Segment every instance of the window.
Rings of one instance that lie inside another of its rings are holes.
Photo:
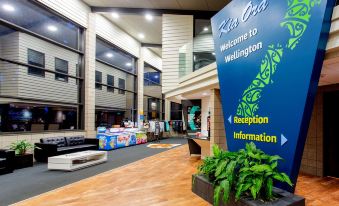
[[[40,67],[44,68],[45,66],[45,56],[43,53],[30,49],[28,49],[28,64],[29,64]],[[45,75],[45,71],[42,69],[40,69],[32,67],[28,67],[28,74],[33,75],[40,76],[44,77]]]
[[[124,79],[120,79],[119,77],[119,85],[120,91],[119,89],[119,94],[125,94],[125,90],[124,92],[125,88],[125,80]]]
[[[115,67],[125,71],[129,73],[131,73],[135,74],[136,72],[136,63],[135,65],[136,60],[133,56],[110,44],[102,40],[97,38],[96,43],[96,59],[109,64]]]
[[[114,94],[114,77],[111,75],[107,75],[107,86],[108,84],[107,89],[108,92],[113,92]]]
[[[64,73],[64,74],[60,74],[56,73],[55,75],[55,79],[61,81],[68,82],[68,75],[67,77],[68,71],[68,61],[63,60],[58,58],[55,58],[55,71],[57,72]],[[67,75],[64,75],[65,73]]]
[[[56,15],[45,8],[41,7],[29,0],[0,0],[1,5],[9,4],[13,10],[14,8],[13,12],[4,12],[2,9],[0,13],[0,18],[38,34],[53,40],[54,41],[77,50],[81,49],[78,37],[84,31],[79,26],[61,17]]]
[[[95,71],[95,88],[101,90],[102,90],[102,72],[98,71]]]

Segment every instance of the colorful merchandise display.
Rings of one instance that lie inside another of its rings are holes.
[[[108,129],[103,127],[99,127],[97,130],[97,139],[99,139],[99,149],[104,150],[112,150],[118,148],[126,147],[138,144],[143,144],[147,142],[147,136],[145,132],[140,131],[136,128],[110,128]]]

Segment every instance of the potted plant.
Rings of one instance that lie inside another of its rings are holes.
[[[30,143],[26,140],[21,140],[11,144],[10,149],[14,150],[16,155],[15,154],[14,163],[15,169],[19,169],[33,166],[33,154],[27,152],[34,148],[34,145]]]
[[[294,195],[286,191],[272,187],[275,181],[288,184],[289,186],[293,186],[288,176],[284,173],[278,171],[278,161],[283,159],[277,155],[272,156],[264,153],[263,151],[257,148],[255,144],[252,142],[247,144],[245,149],[242,149],[237,152],[230,152],[221,150],[218,146],[213,145],[213,152],[214,156],[205,158],[202,164],[198,168],[198,174],[193,175],[192,191],[215,206],[223,205],[224,206],[254,206],[258,205],[300,206],[305,206],[305,199]]]

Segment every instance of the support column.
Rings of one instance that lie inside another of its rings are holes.
[[[96,13],[89,13],[88,24],[88,28],[86,29],[85,52],[85,61],[84,82],[85,80],[84,89],[84,100],[85,98],[84,105],[84,128],[86,132],[86,137],[91,138],[95,138],[96,134],[95,123],[95,67],[96,59],[95,61],[96,49]]]
[[[166,121],[170,121],[171,116],[170,118],[171,107],[170,109],[171,105],[171,102],[169,100],[165,99],[165,119]]]
[[[146,49],[142,47],[140,50],[140,53],[138,61],[138,70],[137,75],[138,80],[137,97],[138,102],[137,107],[138,123],[138,127],[139,129],[143,128],[144,112],[144,89],[144,49]]]
[[[213,153],[212,146],[215,144],[219,146],[221,148],[225,150],[227,149],[226,139],[226,135],[224,125],[224,120],[221,101],[220,90],[218,89],[212,89],[211,91],[210,104],[209,102],[210,108],[210,136],[211,134],[210,141],[211,151],[210,149],[211,156]]]

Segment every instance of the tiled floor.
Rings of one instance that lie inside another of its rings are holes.
[[[200,161],[199,159],[189,157],[187,144],[178,148],[167,151],[159,154],[90,178],[78,182],[38,196],[17,204],[22,206],[55,205],[61,206],[68,205],[76,206],[91,205],[110,205],[129,206],[133,205],[144,206],[208,206],[209,204],[191,192],[191,175],[196,172],[196,168]],[[301,175],[297,185],[297,193],[307,198],[307,206],[339,206],[339,179],[310,177],[312,176]]]

